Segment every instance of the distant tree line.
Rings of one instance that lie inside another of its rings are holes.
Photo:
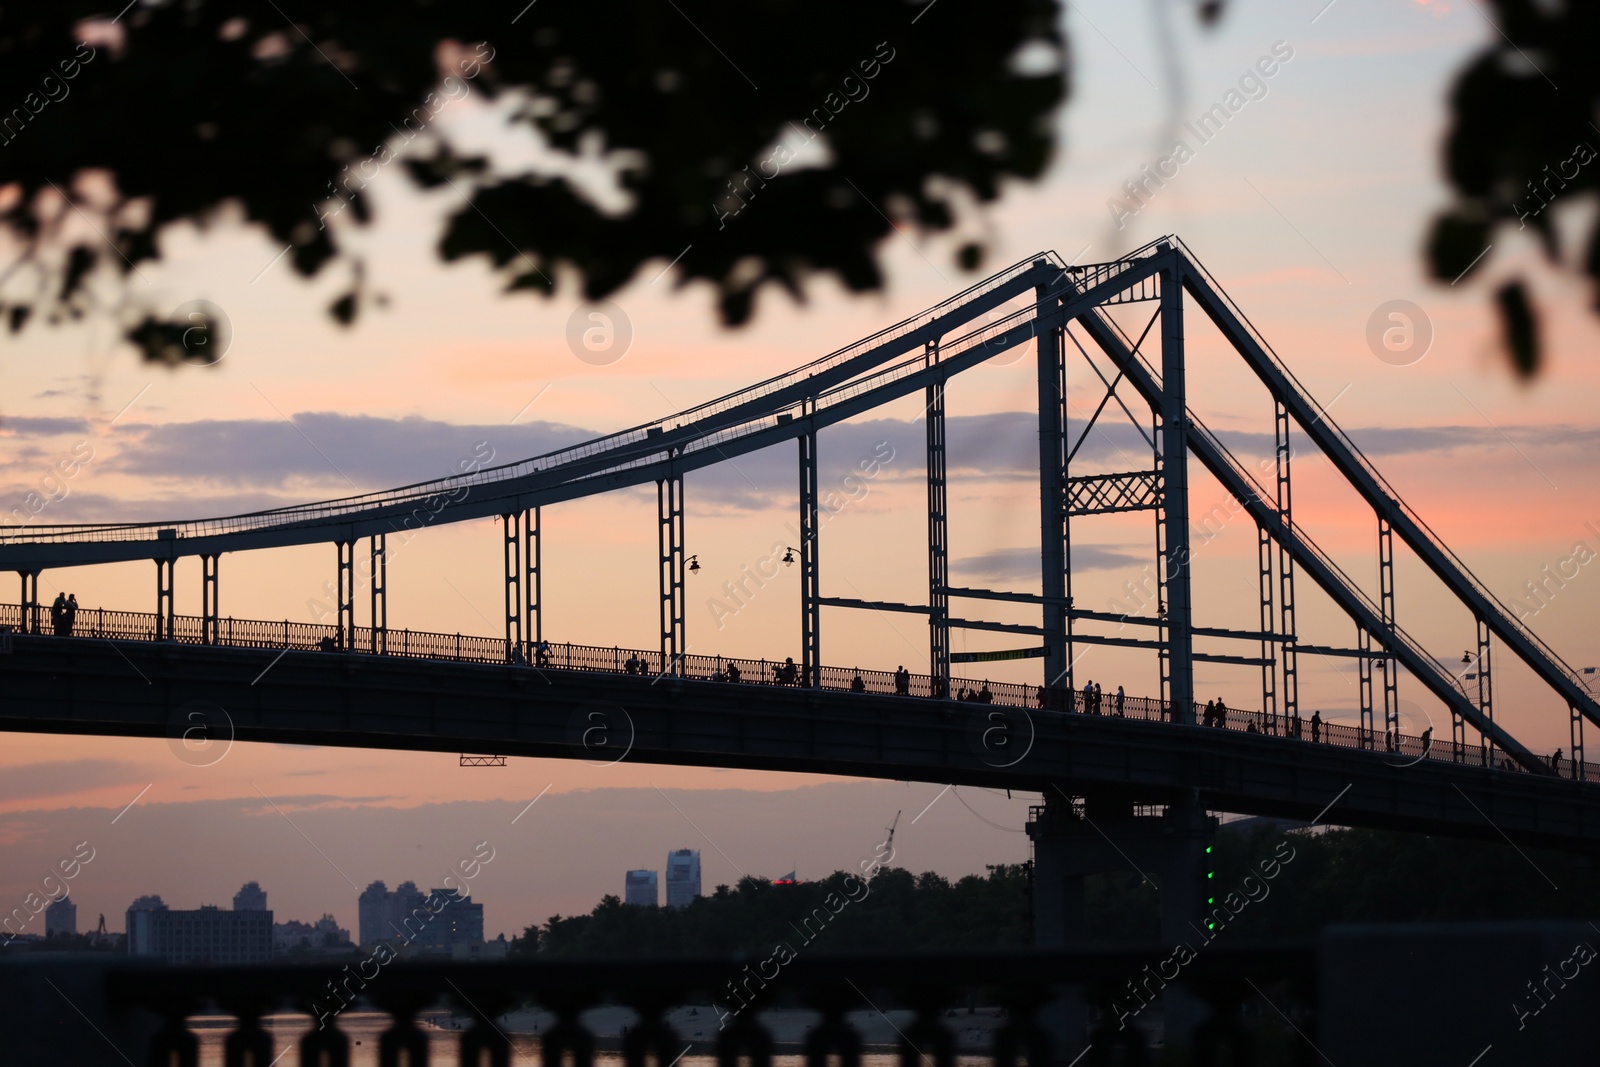
[[[1525,848],[1526,858],[1503,842],[1457,840],[1362,830],[1337,830],[1314,835],[1259,826],[1245,832],[1221,831],[1214,854],[1218,900],[1235,891],[1251,900],[1224,932],[1239,942],[1311,936],[1333,923],[1443,921],[1591,917],[1600,894],[1600,870],[1589,858]],[[842,871],[816,881],[782,886],[749,876],[681,909],[628,906],[609,894],[589,913],[529,926],[514,944],[513,953],[579,957],[687,956],[771,951],[777,943],[826,951],[990,948],[1031,944],[1031,872],[1026,864],[992,866],[986,876],[968,876],[953,882],[935,873],[885,867],[868,882]],[[1090,877],[1086,889],[1088,925],[1096,941],[1153,945],[1160,941],[1158,891],[1133,870]],[[1294,854],[1264,889],[1247,887],[1247,877],[1287,839]]]

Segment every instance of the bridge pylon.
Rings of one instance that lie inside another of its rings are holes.
[[[1165,1038],[1169,1046],[1187,1043],[1199,1018],[1200,1007],[1182,987],[1168,984],[1181,962],[1202,952],[1211,935],[1204,891],[1207,853],[1219,824],[1191,797],[1156,807],[1137,805],[1129,794],[1108,790],[1072,797],[1058,788],[1046,792],[1044,805],[1033,808],[1027,828],[1034,855],[1033,907],[1035,944],[1042,948],[1083,949],[1097,938],[1088,924],[1085,883],[1088,875],[1130,871],[1158,892],[1162,945],[1172,955],[1154,960],[1142,975],[1122,988],[1103,989],[1092,1002],[1072,991],[1054,1020],[1065,1062],[1090,1039],[1105,1047],[1124,1027],[1155,1022],[1151,1017],[1140,1018],[1146,1005],[1159,997]]]

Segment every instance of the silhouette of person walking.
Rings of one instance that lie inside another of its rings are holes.
[[[1216,717],[1216,703],[1214,699],[1206,703],[1203,714],[1202,725],[1206,727],[1211,727],[1215,725]]]
[[[63,610],[63,625],[65,636],[72,636],[78,605],[75,594],[69,594],[67,603]]]
[[[1290,736],[1295,739],[1302,739],[1303,722],[1297,707],[1292,715],[1290,722]]]
[[[1563,750],[1559,747],[1551,757],[1551,769],[1558,777],[1561,772],[1561,764],[1563,757]]]
[[[1115,696],[1115,712],[1118,717],[1124,717],[1124,708],[1125,696],[1123,686],[1118,685]]]
[[[1311,738],[1314,743],[1320,743],[1321,739],[1323,721],[1318,710],[1314,710],[1311,720]]]
[[[1226,728],[1226,717],[1227,709],[1222,699],[1217,697],[1215,712],[1216,720],[1215,725],[1219,728]]]
[[[53,635],[62,637],[65,623],[65,612],[67,603],[66,594],[58,591],[58,596],[51,605],[50,614]]]
[[[909,695],[909,690],[910,676],[903,664],[899,666],[894,675],[895,694],[899,695]]]

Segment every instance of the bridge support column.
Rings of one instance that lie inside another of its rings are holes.
[[[201,556],[203,574],[202,581],[202,643],[209,645],[219,644],[220,638],[218,567],[219,556],[214,554]]]
[[[1493,701],[1491,650],[1492,635],[1486,620],[1482,616],[1476,618],[1477,652],[1475,667],[1477,686],[1477,701],[1480,712],[1488,722],[1493,723]],[[1582,747],[1581,724],[1572,737],[1572,751],[1576,760]],[[1453,723],[1461,724],[1461,715],[1452,713]],[[1464,724],[1457,727],[1464,734]]]
[[[155,625],[155,640],[175,640],[175,617],[173,587],[174,583],[175,559],[158,559],[154,561],[157,569],[157,605]]]
[[[1201,952],[1227,919],[1218,922],[1208,910],[1208,883],[1207,849],[1214,843],[1217,823],[1191,798],[1169,805],[1161,815],[1140,814],[1126,795],[1096,794],[1073,800],[1058,792],[1046,795],[1045,806],[1034,809],[1027,829],[1034,849],[1034,940],[1039,947],[1068,949],[1085,947],[1089,939],[1085,908],[1085,880],[1089,875],[1131,870],[1156,888],[1160,898],[1162,943],[1176,957],[1191,958]],[[1160,993],[1168,1046],[1188,1043],[1199,1015],[1195,999],[1178,985],[1166,985],[1176,971],[1152,965],[1159,990],[1115,990],[1108,1012],[1098,1023],[1109,1033],[1117,1031],[1120,1019],[1129,1025],[1154,1021],[1140,1016],[1151,991]],[[1055,1020],[1064,1064],[1089,1042],[1090,1007],[1081,995],[1071,995]]]
[[[1259,620],[1263,636],[1260,644],[1261,658],[1263,732],[1274,735],[1278,734],[1278,711],[1276,677],[1277,642],[1270,635],[1275,632],[1276,618],[1273,559],[1274,547],[1270,533],[1264,525],[1258,524],[1258,587],[1260,599]]]
[[[804,685],[815,687],[820,685],[820,601],[818,485],[818,464],[817,439],[814,429],[798,438],[799,464],[800,551],[802,675]]]
[[[524,585],[525,603],[524,635],[536,648],[542,641],[542,553],[540,508],[536,506],[523,512],[524,534],[524,560],[526,568]]]
[[[682,657],[686,653],[684,599],[684,571],[685,567],[684,534],[683,480],[680,474],[658,481],[658,528],[662,673],[682,675]]]
[[[933,696],[949,695],[950,659],[946,442],[945,433],[945,382],[940,379],[927,387],[925,415],[926,431],[926,462],[928,505],[928,550],[930,673]],[[937,363],[937,347],[930,344],[928,359]]]
[[[1360,740],[1362,748],[1370,750],[1374,747],[1373,737],[1374,723],[1374,703],[1372,637],[1367,629],[1358,625],[1358,650],[1362,654],[1358,661],[1360,712]],[[1460,733],[1460,719],[1457,715],[1457,733]],[[1460,736],[1453,738],[1459,744]]]
[[[353,563],[354,541],[337,541],[336,545],[338,554],[338,599],[337,641],[341,651],[351,651],[354,646],[354,572]]]
[[[1392,527],[1386,518],[1379,516],[1378,523],[1380,602],[1383,623],[1389,639],[1385,644],[1386,648],[1393,647],[1396,618]],[[1383,674],[1386,746],[1392,736],[1397,747],[1400,728],[1397,689],[1398,666],[1391,658],[1385,658],[1378,664]]]
[[[1160,274],[1161,355],[1162,367],[1160,427],[1163,485],[1159,517],[1165,590],[1164,694],[1174,722],[1193,723],[1194,715],[1188,490],[1188,438],[1181,268],[1175,255],[1171,266]]]
[[[504,592],[505,654],[507,661],[511,663],[514,653],[521,653],[526,660],[522,626],[523,610],[522,583],[524,572],[521,556],[523,541],[521,528],[523,520],[523,512],[502,514],[505,588]]]
[[[20,613],[18,633],[33,633],[39,631],[38,606],[38,571],[20,571],[19,575],[21,582]]]
[[[1070,592],[1068,506],[1066,486],[1067,472],[1063,325],[1055,312],[1059,307],[1059,298],[1044,287],[1037,290],[1036,336],[1040,501],[1041,588],[1043,603],[1042,620],[1044,657],[1043,682],[1046,689],[1069,690],[1073,689],[1069,616],[1066,608]],[[1051,703],[1056,707],[1071,706],[1065,701]]]
[[[1295,565],[1293,555],[1285,544],[1280,544],[1278,556],[1279,598],[1279,633],[1284,637],[1279,649],[1282,711],[1286,723],[1298,713],[1298,677],[1296,641],[1296,604],[1294,592]],[[1280,397],[1275,397],[1276,512],[1283,529],[1292,531],[1291,424],[1288,409]]]
[[[370,564],[371,626],[372,630],[370,651],[374,654],[385,654],[387,646],[387,617],[386,534],[374,534],[369,539]]]

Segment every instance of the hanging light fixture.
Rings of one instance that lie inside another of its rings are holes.
[[[794,556],[795,549],[791,547],[786,546],[785,553],[780,562],[786,566],[792,566],[795,561]]]
[[[687,560],[687,569],[691,574],[698,573],[701,569],[698,559],[697,555],[690,555]]]

